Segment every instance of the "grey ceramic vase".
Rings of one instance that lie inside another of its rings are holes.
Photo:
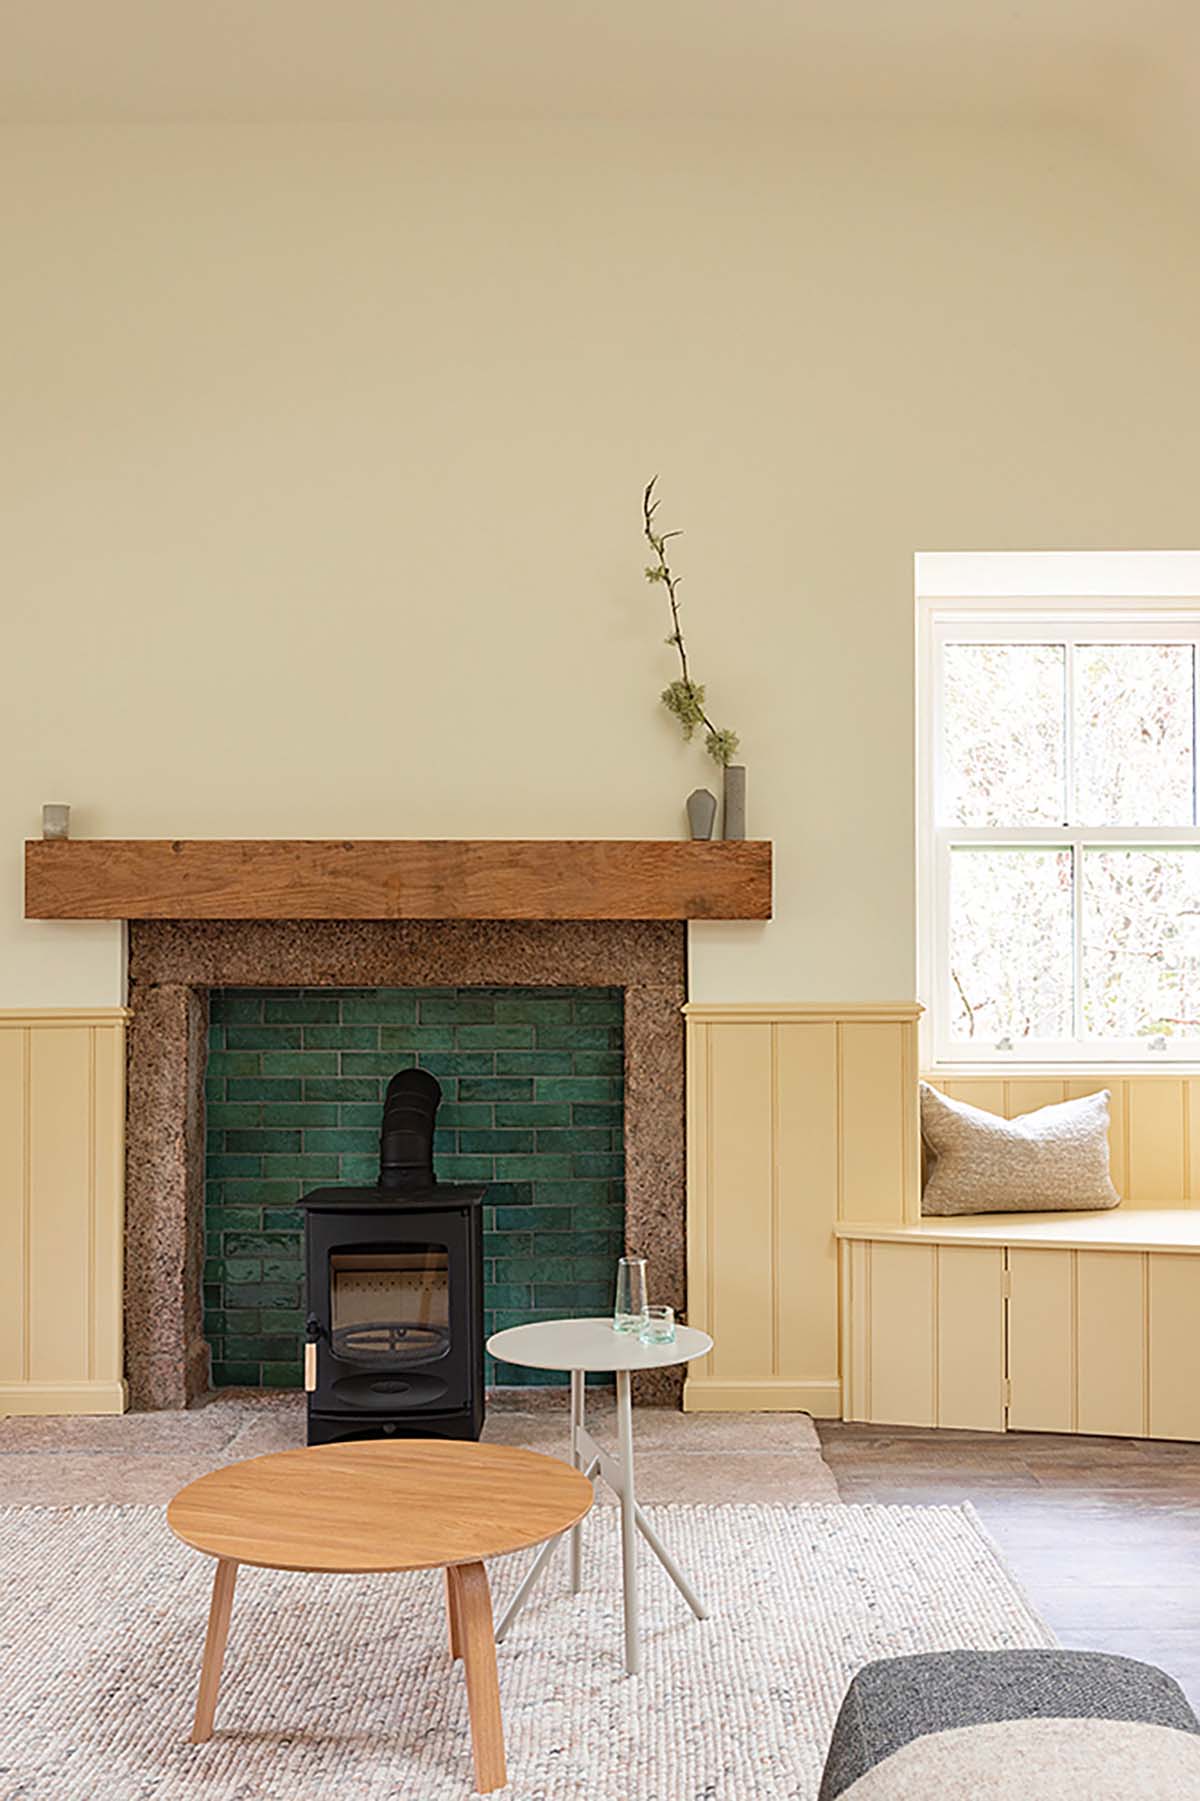
[[[688,797],[686,808],[692,840],[712,840],[717,810],[717,799],[708,789],[697,789]]]
[[[724,799],[723,836],[725,840],[744,840],[746,836],[746,770],[744,766],[728,765],[724,771]]]

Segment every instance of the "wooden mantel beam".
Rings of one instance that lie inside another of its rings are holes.
[[[565,920],[769,919],[772,911],[772,847],[768,841],[534,840],[359,840],[79,840],[28,840],[25,864],[25,916],[32,919],[425,919]]]

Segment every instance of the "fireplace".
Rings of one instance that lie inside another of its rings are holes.
[[[516,985],[526,988],[590,987],[618,992],[622,1011],[626,1241],[650,1256],[657,1297],[684,1308],[684,1107],[682,1006],[685,990],[685,928],[679,921],[134,920],[129,929],[130,1024],[126,1206],[126,1344],[131,1403],[138,1408],[182,1407],[210,1386],[211,1362],[204,1321],[205,1201],[205,1079],[210,995],[214,990],[337,991]],[[378,1099],[372,1136],[332,1178],[347,1186],[372,1185],[377,1167]],[[278,1293],[264,1285],[262,1307],[300,1312],[299,1265],[294,1276],[280,1272]],[[679,1372],[655,1372],[640,1383],[644,1399],[678,1400]],[[440,1169],[447,1182],[488,1181],[470,1165]],[[305,1323],[300,1315],[285,1346],[263,1350],[263,1357],[293,1353]],[[407,1061],[400,1045],[391,1072]],[[292,1147],[282,1142],[271,1150],[286,1157]],[[273,1280],[264,1264],[258,1280]]]
[[[398,1436],[478,1438],[484,1413],[482,1202],[487,1189],[479,1185],[439,1184],[434,1178],[432,1145],[441,1087],[428,1072],[413,1068],[398,1072],[388,1084],[383,1116],[379,1178],[374,1186],[320,1188],[303,1197],[307,1311],[305,1367],[309,1444]]]

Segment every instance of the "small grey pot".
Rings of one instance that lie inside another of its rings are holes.
[[[728,765],[724,771],[724,799],[723,836],[725,840],[744,840],[746,835],[746,766]]]
[[[686,808],[692,840],[712,840],[717,810],[717,799],[708,789],[697,789],[688,797]]]

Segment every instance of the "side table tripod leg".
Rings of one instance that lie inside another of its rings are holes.
[[[637,1579],[636,1511],[633,1454],[631,1378],[629,1370],[618,1370],[616,1374],[618,1442],[621,1482],[620,1498],[626,1669],[628,1674],[637,1674],[640,1669],[640,1654]]]
[[[583,1456],[579,1435],[585,1424],[585,1376],[582,1370],[572,1370],[570,1401],[571,1413],[570,1436],[571,1463],[577,1469],[583,1468]],[[570,1590],[573,1595],[579,1595],[582,1585],[582,1526],[578,1524],[571,1528],[569,1565],[570,1575]]]

